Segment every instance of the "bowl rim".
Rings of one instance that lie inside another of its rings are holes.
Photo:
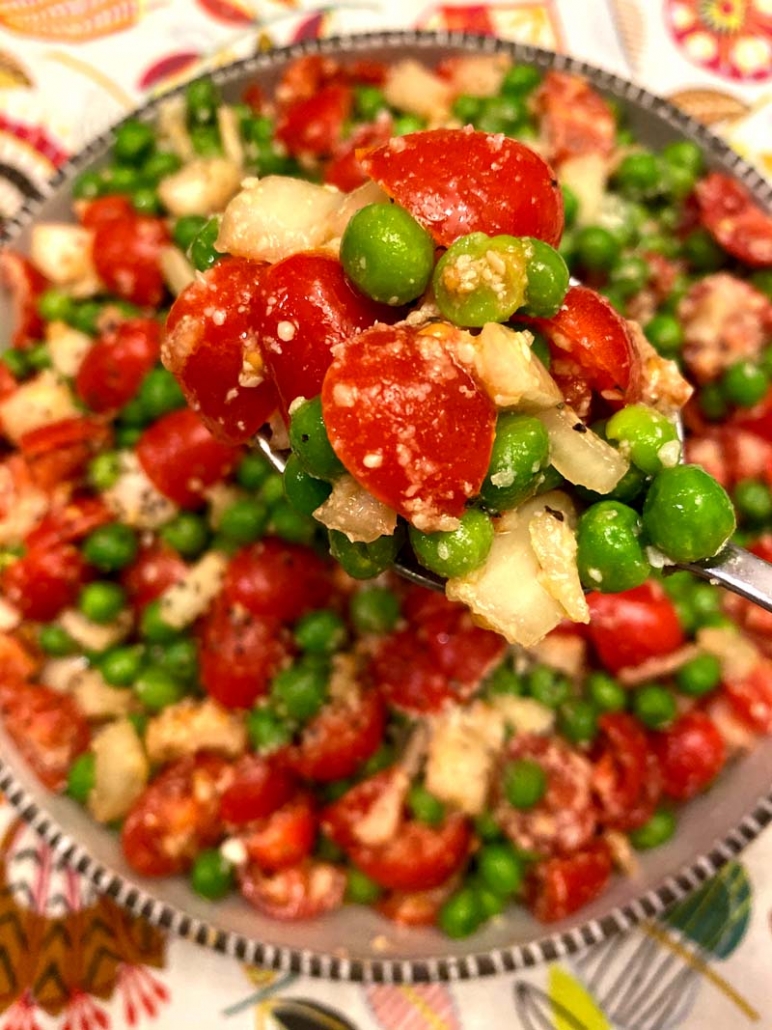
[[[695,857],[647,892],[599,917],[534,939],[463,956],[416,958],[383,957],[358,959],[259,941],[239,932],[219,929],[213,921],[199,919],[155,896],[153,890],[136,885],[91,856],[86,846],[70,838],[64,828],[23,788],[6,757],[0,754],[0,790],[16,811],[54,851],[57,859],[70,865],[100,891],[134,914],[167,931],[245,962],[281,971],[341,981],[388,983],[411,983],[470,979],[523,969],[578,952],[657,916],[718,872],[722,866],[737,856],[772,820],[772,791],[763,794],[732,830],[715,840],[708,851]],[[401,46],[431,49],[442,47],[478,54],[503,54],[541,68],[583,75],[599,88],[652,112],[674,129],[699,143],[713,158],[745,185],[762,205],[772,209],[772,185],[721,138],[668,101],[610,71],[565,54],[491,36],[456,31],[380,30],[307,40],[261,52],[200,74],[222,85],[247,74],[256,74],[298,57],[397,48]],[[189,80],[139,106],[95,138],[57,170],[56,174],[27,197],[16,214],[1,226],[0,245],[12,244],[48,199],[109,146],[121,124],[132,117],[151,118],[161,104],[185,91]]]

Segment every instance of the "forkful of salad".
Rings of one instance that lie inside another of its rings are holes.
[[[249,181],[224,211],[216,246],[228,256],[179,295],[168,321],[164,360],[215,434],[234,442],[254,439],[283,475],[288,500],[327,529],[331,553],[354,578],[373,577],[391,567],[466,604],[479,622],[528,647],[565,619],[590,621],[585,591],[620,592],[641,584],[656,568],[685,567],[772,609],[772,567],[729,543],[735,528],[735,513],[726,491],[700,466],[684,464],[679,418],[692,390],[674,363],[658,355],[639,328],[590,287],[572,284],[558,248],[563,226],[563,196],[554,172],[538,154],[515,139],[465,128],[429,130],[390,140],[357,156],[369,182],[348,195],[282,176]]]

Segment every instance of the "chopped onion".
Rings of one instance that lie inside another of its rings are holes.
[[[110,822],[124,817],[145,788],[149,777],[149,765],[140,738],[131,722],[123,719],[108,725],[94,736],[90,747],[95,758],[94,771],[94,785],[87,799],[88,810],[98,822]]]
[[[196,564],[190,567],[183,578],[166,589],[159,599],[160,613],[164,622],[175,629],[181,629],[190,624],[206,612],[211,602],[220,591],[228,562],[227,556],[220,551],[211,551],[203,556]]]
[[[24,434],[65,419],[76,417],[81,414],[74,402],[73,393],[65,382],[61,380],[54,371],[46,369],[32,379],[19,385],[14,392],[0,403],[0,420],[4,433],[12,442],[17,443]]]
[[[497,323],[487,323],[477,337],[461,332],[455,346],[457,359],[472,367],[478,379],[497,407],[502,409],[515,408],[524,412],[537,412],[554,407],[562,402],[562,396],[557,385],[531,348],[532,334],[527,331],[517,332]]]
[[[247,736],[243,718],[239,713],[227,710],[211,699],[200,701],[186,699],[166,708],[148,724],[146,736],[147,753],[153,763],[163,763],[194,754],[200,750],[212,751],[230,758],[236,758],[246,750]]]
[[[177,171],[161,180],[158,190],[160,199],[169,212],[176,217],[191,215],[205,216],[221,211],[236,194],[240,186],[242,173],[240,165],[224,157],[211,157],[192,160]]]
[[[397,517],[395,511],[378,500],[360,486],[352,476],[345,474],[335,480],[331,494],[313,513],[315,519],[330,529],[342,532],[352,541],[370,543],[385,535],[392,535],[396,528]]]
[[[541,568],[539,579],[542,585],[563,607],[569,619],[575,622],[586,623],[590,622],[590,612],[580,580],[576,561],[577,549],[576,538],[566,516],[562,511],[549,507],[534,515],[529,524],[530,541]]]
[[[585,425],[568,405],[562,405],[537,413],[549,434],[551,461],[556,470],[568,481],[604,495],[612,491],[628,470],[629,462],[614,448]]]

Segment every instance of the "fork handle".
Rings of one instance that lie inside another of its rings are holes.
[[[718,555],[700,562],[676,564],[675,568],[687,570],[699,577],[715,585],[719,585],[759,605],[772,613],[772,564],[733,544],[728,544]]]

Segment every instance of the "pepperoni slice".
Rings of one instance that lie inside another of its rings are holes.
[[[466,368],[456,364],[441,339],[410,326],[391,327],[378,325],[357,336],[342,348],[325,377],[322,393],[323,415],[332,446],[344,465],[366,490],[423,530],[443,529],[442,514],[456,518],[463,514],[466,502],[478,493],[489,465],[495,429],[496,409]]]
[[[772,216],[763,210],[744,186],[728,175],[718,172],[712,172],[696,185],[695,194],[702,223],[727,252],[747,264],[759,268],[772,266]]]
[[[563,200],[557,179],[548,164],[530,148],[501,134],[478,132],[467,126],[462,129],[435,129],[398,137],[360,156],[361,168],[395,200],[409,211],[441,246],[450,246],[456,239],[473,232],[537,237],[552,245],[559,243],[563,227]]]

